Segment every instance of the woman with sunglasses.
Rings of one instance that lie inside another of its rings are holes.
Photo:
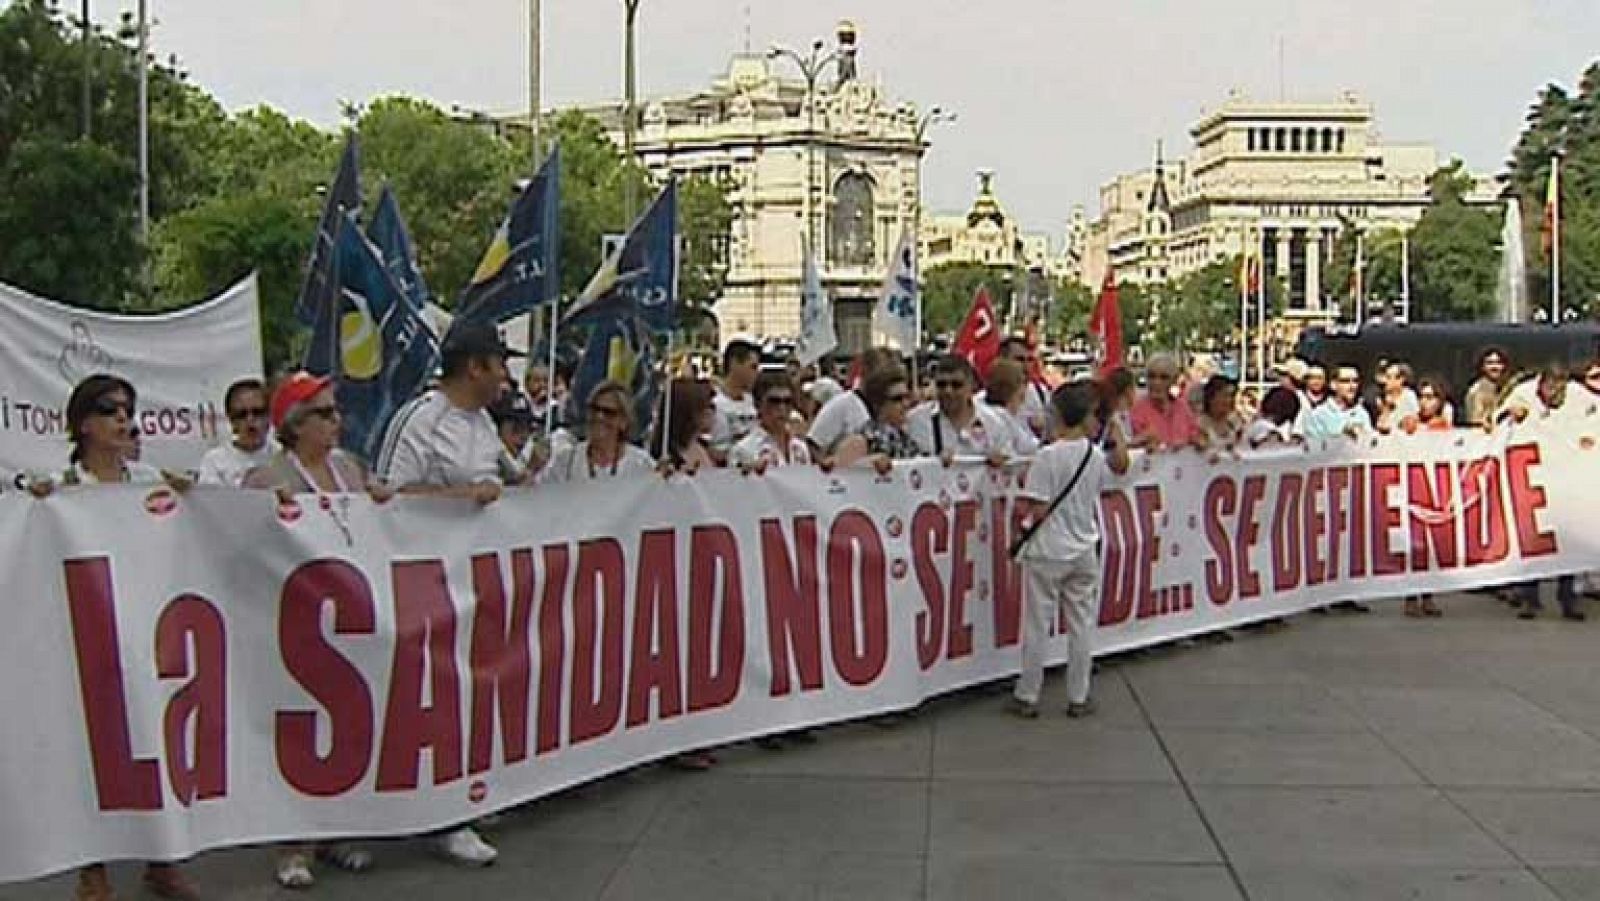
[[[48,495],[58,486],[82,486],[116,484],[156,484],[165,480],[179,491],[188,487],[187,481],[161,472],[136,460],[137,434],[134,424],[137,396],[134,387],[122,377],[97,373],[86,378],[73,389],[67,404],[66,417],[71,449],[68,468],[56,479],[36,479],[29,488],[39,498]],[[160,897],[182,901],[197,901],[199,893],[175,864],[150,862],[142,879],[147,890]],[[115,896],[105,865],[97,863],[80,869],[75,897],[79,901],[111,901]]]
[[[597,385],[590,395],[587,407],[586,438],[555,451],[539,478],[542,484],[600,481],[655,472],[655,463],[644,450],[627,442],[634,429],[632,394],[622,383],[608,380]]]
[[[284,502],[298,494],[341,494],[366,490],[380,503],[392,497],[392,490],[369,479],[364,465],[338,447],[341,419],[331,378],[299,372],[287,376],[275,389],[269,405],[269,419],[280,447],[265,464],[244,475],[243,488],[275,491]],[[276,864],[275,880],[286,889],[307,889],[316,883],[311,867],[314,859],[350,873],[364,872],[372,867],[372,855],[347,843],[294,844],[283,847]]]
[[[365,491],[381,502],[391,498],[394,491],[370,478],[362,462],[339,447],[342,417],[337,406],[332,378],[297,372],[285,378],[275,391],[270,402],[270,421],[280,447],[264,465],[249,472],[242,483],[245,488],[276,490],[282,495],[305,494],[338,494]]]
[[[811,465],[812,459],[808,443],[795,430],[792,415],[796,388],[785,372],[767,370],[759,375],[752,389],[758,417],[757,427],[735,444],[729,455],[729,464],[747,473],[764,473],[768,468],[798,465]]]
[[[918,447],[907,430],[908,414],[916,399],[912,392],[905,371],[896,366],[877,370],[867,377],[859,393],[868,410],[871,421],[858,433],[839,442],[836,465],[845,466],[867,461],[881,474],[888,474],[894,461],[913,459],[920,455]]]

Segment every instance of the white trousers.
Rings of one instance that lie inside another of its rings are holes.
[[[1014,690],[1016,699],[1031,704],[1038,704],[1042,687],[1045,661],[1053,626],[1061,610],[1065,613],[1068,644],[1067,682],[1069,703],[1084,703],[1089,697],[1093,655],[1090,645],[1095,625],[1100,591],[1100,563],[1097,553],[1091,550],[1068,560],[1024,559],[1023,567],[1027,577],[1022,627],[1021,671]]]

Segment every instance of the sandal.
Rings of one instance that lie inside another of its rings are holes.
[[[303,852],[290,852],[279,858],[275,879],[284,888],[297,890],[310,888],[314,885],[315,879],[310,869],[308,857]]]
[[[1404,602],[1404,616],[1413,618],[1422,617],[1423,613],[1416,598],[1406,598]]]

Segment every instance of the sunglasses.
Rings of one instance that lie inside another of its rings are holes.
[[[958,379],[941,379],[935,381],[935,385],[938,390],[948,390],[950,391],[959,390],[967,386],[967,381]]]
[[[91,416],[114,416],[121,413],[131,418],[134,414],[134,408],[132,404],[124,401],[120,401],[110,397],[104,397],[97,401],[91,409]]]
[[[248,408],[236,409],[228,412],[227,416],[230,421],[237,422],[253,419],[266,419],[268,412],[265,407],[252,407]]]
[[[763,403],[770,406],[792,406],[794,402],[794,398],[789,395],[770,395],[764,398]]]
[[[610,419],[620,419],[624,417],[624,412],[620,409],[616,407],[605,405],[591,405],[589,408],[591,415],[599,418]]]
[[[317,417],[331,422],[340,418],[340,413],[337,407],[333,405],[325,405],[323,406],[310,407],[305,410],[305,415],[309,417]]]

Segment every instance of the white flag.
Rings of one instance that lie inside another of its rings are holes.
[[[920,344],[920,291],[918,283],[916,237],[908,228],[904,233],[889,266],[874,313],[874,328],[892,347],[903,352],[913,352]]]
[[[813,254],[808,247],[804,254],[801,294],[801,332],[796,348],[796,357],[803,366],[811,365],[833,351],[838,345],[835,329],[832,305],[823,287]]]

